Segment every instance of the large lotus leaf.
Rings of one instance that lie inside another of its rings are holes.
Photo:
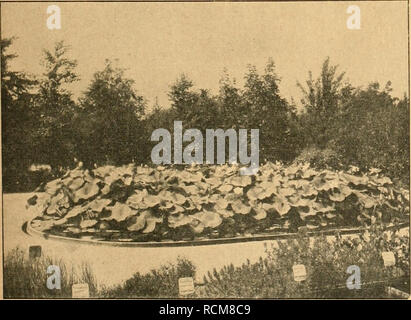
[[[203,223],[200,220],[196,219],[192,219],[191,223],[190,224],[191,229],[197,234],[199,234],[203,232],[205,227]]]
[[[252,181],[250,176],[246,175],[241,175],[243,176],[234,176],[228,179],[228,183],[236,187],[245,187],[251,184]]]
[[[171,201],[173,204],[182,205],[187,201],[187,198],[181,194],[179,193],[174,192],[172,193],[171,193],[169,201]]]
[[[220,194],[213,194],[209,196],[206,203],[210,203],[214,204],[215,203],[220,199],[222,198],[222,195]]]
[[[295,165],[292,165],[284,169],[284,174],[287,176],[292,176],[296,174],[300,169],[299,166]]]
[[[392,183],[391,179],[387,177],[374,177],[376,176],[373,177],[370,179],[378,185],[382,185],[380,186],[387,185],[391,185]]]
[[[308,179],[312,177],[317,175],[317,171],[314,170],[310,168],[309,168],[305,170],[302,170],[301,177],[305,179]]]
[[[98,222],[98,221],[93,219],[91,220],[82,220],[80,223],[80,228],[85,229],[95,226]]]
[[[256,186],[251,188],[247,191],[247,197],[252,201],[259,199],[260,200],[264,199],[270,196],[269,193],[267,193],[265,189],[260,186]]]
[[[203,211],[192,215],[193,219],[196,219],[200,221],[205,227],[214,228],[218,227],[222,222],[222,218],[220,216],[217,212],[209,211]]]
[[[112,171],[109,176],[104,177],[104,183],[109,186],[110,186],[115,182],[119,180],[122,180],[122,176],[117,173],[118,172]]]
[[[88,206],[92,211],[101,213],[103,209],[109,205],[112,201],[111,199],[95,199],[95,200],[89,203]]]
[[[141,208],[142,202],[143,204],[143,199],[148,196],[148,193],[146,189],[145,189],[141,191],[140,190],[136,190],[134,194],[133,194],[127,199],[126,204],[133,208],[137,209]],[[146,207],[147,209],[147,205],[143,205],[145,209]]]
[[[262,206],[261,206],[254,208],[254,210],[256,214],[252,216],[257,220],[261,220],[266,218],[267,217],[267,213]]]
[[[401,189],[401,193],[406,200],[409,201],[410,201],[409,194],[409,190],[403,189]]]
[[[323,178],[327,180],[333,180],[338,179],[339,175],[334,171],[330,171],[332,170],[325,169],[324,171],[323,169],[319,175]]]
[[[329,197],[331,201],[340,202],[344,201],[353,191],[350,187],[344,185],[340,185],[338,188],[334,188],[332,192],[329,195]]]
[[[318,193],[318,191],[310,184],[302,187],[302,192],[300,193],[304,196],[308,197],[312,196],[316,196]]]
[[[82,177],[76,177],[78,178],[70,179],[70,180],[67,185],[68,187],[71,191],[75,191],[79,189],[84,185],[85,181]]]
[[[191,223],[193,219],[193,216],[182,214],[178,214],[174,215],[170,215],[168,218],[168,224],[170,228],[176,228],[182,226],[187,225]]]
[[[205,180],[208,185],[209,185],[211,189],[214,189],[218,187],[222,184],[222,182],[219,178],[215,177],[210,177],[212,178],[209,178]]]
[[[188,199],[184,205],[185,210],[187,211],[191,211],[197,209],[198,205],[194,204],[192,200],[190,199]],[[201,210],[201,207],[200,208]]]
[[[306,186],[310,184],[310,182],[306,180],[300,179],[296,179],[298,180],[292,180],[288,181],[286,186],[289,187],[296,189],[301,189]]]
[[[154,171],[154,169],[147,166],[140,166],[136,167],[136,174],[143,175],[151,175]]]
[[[179,181],[185,183],[195,183],[200,182],[202,178],[202,174],[198,172],[189,172],[185,170],[184,171],[180,171],[176,172],[176,176],[177,176]]]
[[[160,210],[162,210],[166,211],[172,208],[175,205],[170,201],[162,201],[159,207]]]
[[[229,202],[224,198],[220,197],[215,203],[215,207],[218,209],[222,210],[227,208],[229,204]]]
[[[298,211],[301,219],[304,220],[309,217],[312,217],[317,215],[317,212],[312,208],[305,209],[301,208]]]
[[[312,207],[312,209],[316,212],[323,213],[335,211],[335,209],[334,205],[325,205],[321,203],[317,202],[313,202]]]
[[[106,176],[110,175],[110,173],[116,168],[113,166],[109,166],[109,165],[107,166],[102,166],[97,168],[93,170],[94,175],[99,176],[103,178]]]
[[[109,185],[104,185],[102,189],[101,188],[101,192],[103,195],[107,195],[111,190]]]
[[[233,186],[229,184],[225,184],[221,186],[217,189],[223,194],[225,194],[230,192],[233,188]]]
[[[164,189],[162,190],[158,193],[158,197],[159,197],[161,202],[166,201],[170,201],[173,194],[174,193],[167,190],[168,189]],[[147,192],[145,193],[148,194],[146,189],[143,189]]]
[[[126,165],[119,168],[118,167],[118,171],[119,175],[124,176],[133,176],[134,174],[134,168],[135,168],[131,163],[130,165]],[[158,168],[157,169],[157,171],[160,171]]]
[[[320,175],[321,176],[316,176],[312,181],[312,183],[315,189],[319,191],[327,191],[337,187],[339,187],[339,183],[338,179],[325,179],[324,176]]]
[[[196,195],[192,195],[190,198],[195,205],[200,206],[203,204],[208,203],[208,196],[202,196]]]
[[[378,205],[378,204],[377,200],[365,194],[363,194],[360,192],[355,192],[355,194],[358,198],[361,204],[367,209],[372,208]]]
[[[124,184],[124,185],[129,186],[130,186],[133,181],[133,177],[129,176],[125,177],[123,177],[122,180]]]
[[[137,215],[131,216],[127,221],[127,230],[132,231],[139,231],[143,229],[146,225],[146,217],[150,215],[150,212],[148,211],[145,211],[141,212]]]
[[[218,209],[218,213],[221,217],[226,218],[232,217],[235,214],[232,211],[223,209],[222,210]]]
[[[99,188],[97,184],[97,179],[93,181],[95,182],[89,183],[91,182],[86,182],[81,188],[74,192],[73,196],[73,200],[76,204],[79,200],[83,199],[86,200],[91,198],[92,197],[93,197],[99,193]]]
[[[243,195],[243,188],[241,187],[235,187],[233,191],[235,194],[239,195]]]
[[[173,209],[169,211],[172,214],[176,214],[181,213],[185,211],[184,207],[183,207],[179,205],[175,204],[174,206],[173,204]]]
[[[55,221],[53,220],[34,220],[31,222],[31,226],[36,229],[42,231],[46,231],[50,229],[55,225]]]
[[[204,192],[207,192],[209,188],[209,186],[206,182],[200,181],[195,184],[198,189],[199,187],[200,192],[204,194]]]
[[[89,170],[88,169],[84,171],[83,177],[84,181],[89,182],[93,182],[94,179],[97,179],[95,177],[91,175]]]
[[[237,166],[219,165],[215,167],[214,176],[220,178],[227,176],[234,173],[238,173],[238,168]]]
[[[291,196],[288,200],[289,200],[289,204],[294,207],[299,207],[310,206],[313,204],[313,200],[309,199],[303,198],[296,194],[296,195]]]
[[[273,203],[262,203],[261,206],[266,212],[271,212],[275,211],[275,208]]]
[[[51,181],[47,183],[45,187],[45,191],[49,194],[52,195],[56,194],[63,184],[61,179],[58,179]]]
[[[282,216],[288,213],[291,208],[287,199],[283,197],[276,197],[273,203],[273,206],[276,211]]]
[[[69,210],[65,216],[64,216],[66,219],[78,216],[79,214],[83,213],[88,210],[88,205],[83,205],[81,206],[77,206],[73,207],[70,211]]]
[[[348,182],[346,183],[351,183],[355,185],[367,185],[367,184],[369,180],[367,176],[356,176],[349,174],[345,173],[341,173],[341,175],[340,176]]]
[[[123,221],[129,217],[134,215],[138,212],[137,211],[130,208],[129,206],[119,202],[117,202],[114,206],[106,208],[111,211],[111,213],[109,217],[102,218],[105,220],[109,220],[113,219],[119,222]]]
[[[226,195],[225,194],[224,199],[230,204],[231,204],[238,201],[242,201],[243,197],[242,197],[238,195],[233,193],[230,193]]]
[[[251,209],[251,207],[247,205],[245,205],[242,201],[238,200],[232,203],[231,204],[232,209],[235,213],[244,215],[250,213]]]
[[[147,194],[143,199],[144,205],[145,203],[147,207],[150,208],[154,207],[160,204],[161,200],[161,198],[156,195]]]
[[[154,231],[157,223],[161,223],[163,222],[163,218],[161,217],[157,217],[150,215],[146,217],[146,226],[144,230],[141,232],[146,233],[150,233]]]
[[[290,196],[296,193],[296,190],[294,188],[288,187],[280,187],[277,192],[276,194],[281,197],[285,197]]]
[[[69,176],[73,178],[79,177],[83,177],[84,171],[82,169],[78,168],[75,169],[71,171],[70,170]]]
[[[60,206],[60,201],[62,201],[65,197],[64,193],[63,192],[59,192],[54,196],[52,197],[50,202],[46,211],[46,213],[50,215],[58,213],[58,210]]]
[[[386,195],[390,194],[389,193],[389,192],[388,188],[380,186],[376,188],[383,194]]]
[[[275,180],[271,181],[262,181],[262,182],[258,184],[258,186],[264,189],[266,193],[267,193],[270,195],[274,194],[277,190],[278,189],[276,188],[281,186],[281,182],[278,180]]]
[[[188,185],[188,186],[183,184],[183,185],[180,186],[186,193],[191,195],[196,194],[197,194],[201,191],[200,190],[196,185]]]
[[[157,182],[156,178],[152,175],[139,174],[135,176],[134,175],[133,181],[136,183],[141,183],[145,185],[149,184],[153,184]]]

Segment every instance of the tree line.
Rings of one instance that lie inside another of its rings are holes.
[[[365,170],[375,167],[405,184],[409,184],[409,101],[406,95],[401,99],[391,96],[391,83],[382,86],[377,83],[371,83],[365,88],[352,86],[329,58],[325,59],[320,74],[315,79],[310,71],[305,83],[297,83],[303,95],[299,105],[294,101],[288,101],[282,97],[279,88],[280,78],[277,74],[273,60],[268,61],[263,72],[258,72],[255,66],[249,66],[244,78],[244,85],[240,88],[226,71],[220,80],[218,94],[212,94],[208,89],[196,89],[192,81],[183,73],[169,88],[168,95],[172,107],[165,108],[156,103],[149,109],[148,101],[134,89],[134,80],[126,78],[124,71],[111,61],[106,61],[104,69],[96,72],[88,86],[78,99],[67,89],[68,85],[79,80],[76,70],[77,62],[69,57],[69,47],[60,41],[50,50],[44,50],[42,76],[31,76],[24,72],[10,70],[9,62],[18,56],[10,51],[14,39],[1,39],[1,81],[3,190],[7,192],[32,191],[40,182],[62,175],[67,169],[75,167],[80,160],[88,168],[107,164],[120,165],[129,163],[150,164],[150,152],[155,143],[150,141],[151,133],[158,128],[165,128],[171,132],[175,120],[183,121],[184,128],[197,128],[204,133],[206,129],[260,129],[260,161],[281,161],[287,163],[295,161],[308,161],[314,166],[322,168],[347,169],[350,165]],[[44,167],[32,165],[47,164],[50,169],[44,171]]]

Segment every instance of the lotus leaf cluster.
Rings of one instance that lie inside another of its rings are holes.
[[[378,220],[389,223],[409,220],[409,191],[398,186],[376,169],[372,169],[365,174],[339,171],[313,169],[307,164],[294,164],[289,166],[269,162],[260,167],[259,172],[252,176],[241,176],[237,165],[187,166],[183,168],[158,166],[154,168],[130,164],[122,167],[104,166],[91,170],[79,168],[68,171],[63,177],[47,183],[44,187],[44,191],[27,200],[32,210],[38,210],[38,217],[32,221],[32,227],[50,233],[72,237],[88,237],[101,240],[136,241],[162,241],[245,236],[256,234],[280,232],[295,232],[300,229],[317,230],[360,226]]]

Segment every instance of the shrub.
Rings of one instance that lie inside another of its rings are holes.
[[[352,238],[342,237],[337,233],[332,241],[324,236],[316,237],[310,244],[310,238],[301,236],[294,240],[278,242],[278,247],[274,246],[267,248],[267,256],[254,263],[248,262],[239,267],[227,266],[219,271],[209,272],[204,279],[204,291],[207,297],[225,298],[229,297],[246,298],[376,298],[387,297],[384,290],[387,285],[406,281],[409,293],[409,236],[400,236],[398,232],[382,232],[381,227],[375,226],[372,232],[365,232],[359,237]],[[350,290],[345,286],[349,275],[346,270],[349,265],[356,265],[360,267],[361,273],[361,290]],[[307,280],[302,282],[293,281],[292,268],[294,264],[305,264],[307,272]],[[395,267],[384,267],[381,255],[381,251],[393,251],[397,262]]]
[[[170,263],[166,265],[162,265],[159,269],[153,269],[150,273],[143,275],[137,272],[131,279],[129,279],[122,284],[111,289],[106,288],[100,293],[102,297],[123,298],[139,298],[143,297],[152,298],[175,298],[179,296],[178,279],[184,277],[195,277],[195,267],[191,261],[183,258],[178,258],[176,264]]]

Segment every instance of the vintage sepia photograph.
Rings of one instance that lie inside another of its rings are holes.
[[[2,299],[410,299],[410,191],[409,1],[362,1],[166,2],[9,1],[0,3],[1,35],[1,87]],[[209,314],[249,314],[249,304],[209,309]],[[157,314],[191,316],[195,310],[166,304]]]

